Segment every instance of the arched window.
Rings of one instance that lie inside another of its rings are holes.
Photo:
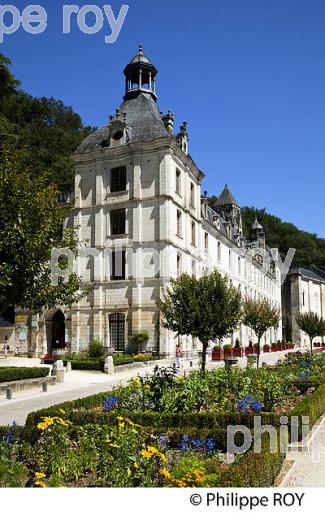
[[[117,313],[109,315],[110,342],[110,347],[115,351],[121,351],[125,350],[125,315],[121,313]]]

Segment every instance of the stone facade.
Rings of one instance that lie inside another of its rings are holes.
[[[105,127],[92,133],[80,146],[73,156],[75,167],[75,183],[74,206],[65,225],[76,226],[80,248],[89,248],[85,258],[79,258],[76,266],[86,285],[93,284],[93,290],[86,299],[69,309],[56,309],[47,313],[39,322],[39,335],[30,348],[30,355],[39,355],[44,352],[61,353],[65,346],[75,352],[85,350],[92,339],[100,339],[108,351],[127,349],[129,335],[147,330],[150,338],[145,348],[165,356],[174,355],[176,342],[180,343],[184,354],[194,357],[200,348],[199,341],[190,337],[176,338],[173,333],[163,328],[156,303],[163,289],[171,278],[185,272],[199,276],[203,269],[217,268],[221,273],[228,276],[234,286],[240,287],[242,294],[259,299],[265,298],[281,309],[281,276],[273,258],[268,266],[263,255],[270,256],[270,250],[266,247],[263,228],[255,220],[250,237],[244,238],[240,207],[227,185],[212,208],[206,193],[201,194],[201,183],[204,175],[190,156],[187,123],[183,123],[178,132],[174,134],[174,117],[172,113],[163,114],[159,112],[155,87],[156,69],[140,49],[125,69],[125,95],[122,103]],[[250,329],[243,326],[228,342],[239,338],[243,346],[256,339]],[[282,326],[265,334],[264,342],[270,343],[282,338]]]
[[[300,313],[314,312],[325,319],[325,272],[311,265],[308,269],[300,268],[291,269],[287,277],[283,286],[283,315],[284,335],[298,345],[309,346],[309,338],[299,328],[296,322],[296,316]],[[325,341],[325,338],[315,338],[315,342],[320,342]]]

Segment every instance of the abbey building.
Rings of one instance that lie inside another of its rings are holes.
[[[172,113],[160,113],[157,103],[156,84],[157,69],[144,54],[141,48],[124,70],[125,90],[123,101],[105,127],[90,134],[73,155],[75,167],[75,182],[74,205],[66,224],[77,228],[79,246],[87,253],[80,255],[77,266],[86,286],[91,284],[92,289],[88,297],[71,308],[52,309],[40,317],[18,313],[16,319],[17,353],[34,355],[63,354],[69,349],[75,352],[85,350],[92,339],[101,339],[108,352],[127,350],[130,335],[148,330],[149,338],[146,349],[164,356],[174,355],[176,343],[180,343],[184,354],[194,357],[200,349],[199,341],[191,337],[177,337],[162,326],[157,303],[163,289],[172,278],[184,272],[198,276],[203,270],[216,268],[247,296],[259,299],[265,299],[281,308],[281,281],[280,272],[266,243],[262,226],[255,220],[249,236],[244,236],[240,206],[227,185],[213,205],[201,188],[204,175],[190,155],[188,130],[185,121],[178,130],[174,129],[174,117]],[[234,336],[224,341],[233,342],[238,338],[243,346],[256,339],[250,329],[242,325]],[[264,342],[271,343],[282,338],[282,326],[267,333]]]
[[[125,93],[122,103],[105,127],[91,134],[79,147],[73,157],[75,165],[75,201],[69,223],[78,228],[79,243],[95,250],[95,255],[86,260],[83,270],[85,282],[94,283],[94,289],[89,297],[66,313],[70,330],[66,333],[73,352],[85,349],[92,338],[100,338],[110,351],[127,349],[129,335],[146,330],[151,335],[146,348],[164,355],[174,354],[176,341],[181,343],[183,351],[191,354],[201,347],[192,337],[175,338],[173,333],[163,329],[156,303],[163,288],[171,278],[185,272],[197,275],[205,268],[216,268],[229,277],[233,285],[240,287],[243,294],[258,298],[266,298],[281,308],[280,274],[272,261],[266,270],[261,250],[267,251],[262,226],[255,220],[250,237],[244,237],[240,206],[226,185],[214,207],[208,204],[207,193],[201,193],[201,185],[204,175],[190,155],[187,123],[183,123],[177,132],[174,128],[174,117],[172,113],[161,114],[157,106],[156,83],[157,70],[140,48],[138,53],[125,68]],[[243,345],[255,340],[250,330],[243,326],[232,340],[238,337]],[[272,342],[282,337],[281,327],[267,334],[264,342]]]

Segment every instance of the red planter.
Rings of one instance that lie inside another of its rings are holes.
[[[232,349],[233,357],[243,357],[243,349],[240,347],[236,347]]]
[[[278,350],[278,346],[276,345],[272,345],[271,348],[271,352],[277,352]]]
[[[222,361],[224,359],[224,355],[223,350],[218,350],[214,351],[213,349],[212,354],[212,361]]]
[[[254,348],[253,346],[249,346],[251,347],[246,347],[245,350],[245,355],[247,355],[245,356],[250,355],[255,353]]]
[[[263,348],[263,352],[266,353],[270,353],[270,346],[264,346]]]
[[[229,357],[234,357],[233,352],[234,349],[230,348],[232,349],[228,349],[224,350],[224,358]]]

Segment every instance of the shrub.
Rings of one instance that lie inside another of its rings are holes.
[[[26,379],[37,378],[45,377],[49,375],[49,367],[2,367],[0,370],[0,383],[8,382]]]
[[[237,338],[235,342],[235,346],[236,348],[240,348],[241,346],[239,338]]]
[[[148,331],[142,331],[129,336],[129,351],[133,353],[137,353],[142,350],[146,343],[149,339],[149,335]]]
[[[104,369],[104,360],[102,359],[90,359],[88,360],[71,360],[71,368],[74,370],[90,370],[103,371]]]
[[[88,352],[91,359],[98,359],[104,356],[104,348],[102,342],[99,340],[95,339],[90,342],[88,348]]]

